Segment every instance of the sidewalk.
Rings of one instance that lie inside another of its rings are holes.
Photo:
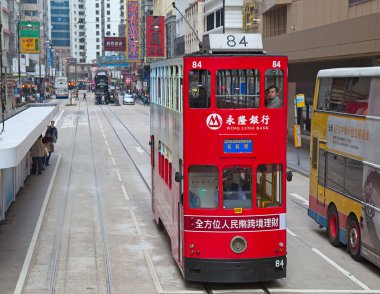
[[[35,244],[36,238],[35,234],[38,233],[39,226],[36,226],[43,216],[44,208],[50,193],[49,187],[54,180],[60,161],[60,154],[53,154],[50,160],[50,166],[46,167],[41,175],[32,175],[28,176],[21,190],[17,193],[16,200],[6,213],[6,217],[4,221],[0,223],[0,285],[1,293],[13,293],[14,291],[24,264],[29,262],[27,253]]]
[[[301,148],[295,148],[292,141],[288,141],[287,148],[287,165],[288,169],[299,173],[304,175],[308,177],[309,176],[310,168],[310,164],[309,145],[300,147]]]

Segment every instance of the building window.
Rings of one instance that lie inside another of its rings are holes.
[[[214,29],[214,13],[207,15],[206,19],[207,23],[207,31],[209,31],[213,29]]]
[[[281,35],[286,33],[287,23],[287,7],[285,4],[284,6],[272,9],[268,12],[263,15],[263,33],[264,37],[271,37]]]
[[[224,9],[221,9],[216,11],[216,23],[215,27],[217,28],[224,25]]]

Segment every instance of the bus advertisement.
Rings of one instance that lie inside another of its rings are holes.
[[[69,91],[68,86],[67,77],[56,77],[55,82],[55,94],[57,99],[65,99],[69,97]]]
[[[322,70],[318,73],[313,108],[312,120],[310,158],[310,183],[308,215],[322,227],[326,228],[329,241],[333,246],[346,245],[348,251],[354,260],[359,260],[363,257],[380,267],[380,159],[378,149],[380,142],[378,131],[380,124],[380,100],[378,95],[380,88],[380,67],[370,67],[368,68],[347,68]]]

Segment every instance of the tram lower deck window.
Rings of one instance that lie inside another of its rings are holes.
[[[256,179],[256,197],[257,207],[259,208],[274,207],[282,205],[282,172],[283,168],[281,164],[263,164],[258,166],[257,170]]]
[[[188,197],[188,201],[189,207],[194,208],[218,208],[218,198],[214,198],[218,193],[218,168],[215,166],[190,166],[188,170],[189,184]]]
[[[227,209],[232,208],[252,208],[252,169],[248,167],[229,166],[223,169],[223,179],[222,177],[223,189],[222,193],[223,195],[223,208]]]

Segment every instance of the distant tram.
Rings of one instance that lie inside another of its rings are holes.
[[[170,238],[172,253],[185,279],[191,281],[235,283],[273,280],[285,277],[287,264],[286,231],[286,156],[287,110],[287,56],[268,56],[262,52],[261,35],[210,35],[206,52],[188,55],[181,58],[169,59],[151,64],[151,131],[152,207],[155,220],[164,226]],[[270,92],[275,95],[268,98]]]

